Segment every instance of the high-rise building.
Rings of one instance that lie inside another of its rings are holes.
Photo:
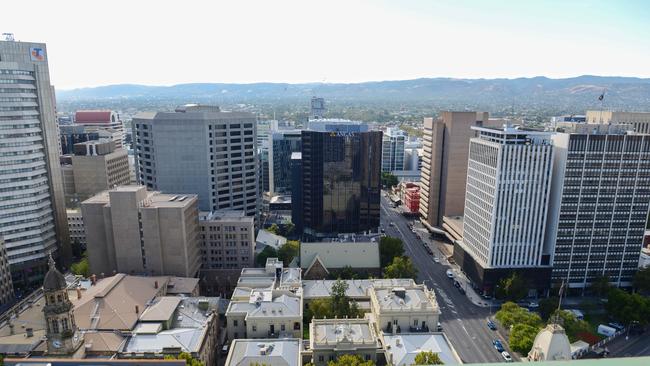
[[[13,285],[8,258],[7,259],[7,254],[2,237],[0,237],[0,308],[14,299]]]
[[[382,131],[376,131],[357,133],[347,133],[302,131],[301,176],[301,202],[302,210],[296,212],[300,214],[305,235],[315,237],[343,233],[355,233],[377,229],[379,225],[380,206],[381,154]]]
[[[554,250],[552,280],[558,286],[564,281],[570,288],[585,289],[598,277],[607,276],[613,285],[629,287],[638,266],[650,202],[650,135],[626,132],[624,127],[612,125],[585,125],[570,133],[559,133],[554,135],[555,161],[553,176],[553,193],[550,199],[549,222],[547,228],[547,239]]]
[[[640,133],[650,133],[650,112],[627,112],[605,111],[598,111],[592,110],[586,112],[586,119],[588,124],[626,125],[631,125],[634,131]]]
[[[254,229],[254,218],[246,215],[241,211],[217,211],[212,213],[204,212],[199,213],[199,223],[201,231],[201,240],[200,244],[202,264],[200,269],[241,269],[247,267],[254,267],[255,244]]]
[[[47,258],[48,252],[55,252],[64,266],[70,263],[70,252],[61,173],[59,166],[59,144],[53,90],[49,80],[48,57],[45,44],[9,41],[0,41],[0,159],[2,166],[0,170],[0,188],[3,198],[0,204],[0,236],[3,236],[15,287],[40,283],[48,269]]]
[[[397,128],[389,127],[383,135],[382,148],[382,172],[389,172],[405,170],[404,166],[405,148],[405,142],[407,138],[407,134],[403,131]]]
[[[74,155],[66,155],[61,158],[62,163],[61,167],[63,174],[66,203],[68,207],[76,207],[84,200],[100,192],[117,186],[130,184],[130,172],[127,151],[121,148],[116,150],[114,141],[108,140],[93,140],[85,142],[74,144]]]
[[[259,188],[261,192],[270,192],[270,169],[269,165],[270,145],[270,136],[271,130],[277,125],[277,121],[269,120],[257,121],[256,134],[257,148],[257,152],[259,163]]]
[[[295,232],[302,233],[303,231],[302,213],[303,208],[302,197],[302,156],[302,152],[296,152],[291,154],[291,160],[290,164],[292,185],[291,196],[291,203],[292,201],[291,210],[292,222],[295,226]]]
[[[359,121],[354,121],[343,119],[313,119],[308,121],[308,129],[313,131],[324,132],[354,133],[365,132],[369,131],[369,127],[367,123]]]
[[[311,102],[310,118],[313,119],[321,119],[324,117],[325,111],[325,102],[324,98],[314,97],[312,97]]]
[[[90,132],[103,130],[110,132],[117,148],[121,148],[125,145],[126,133],[125,135],[124,125],[118,113],[108,110],[84,110],[75,112],[75,124],[83,126]]]
[[[256,215],[258,211],[258,183],[259,165],[255,138],[256,132],[256,119],[253,114],[245,112],[224,112],[215,106],[188,105],[177,108],[175,112],[140,113],[133,120],[134,149],[139,183],[151,189],[177,194],[198,194],[200,211],[235,210],[244,211],[248,215]]]
[[[422,166],[420,179],[421,189],[421,196],[420,211],[423,223],[429,227],[442,227],[442,216],[461,216],[464,209],[468,154],[470,139],[477,134],[470,127],[477,126],[491,127],[497,123],[489,119],[489,113],[465,112],[442,112],[438,118],[424,118],[424,127]]]
[[[269,191],[273,194],[290,194],[292,189],[291,172],[290,168],[291,157],[292,153],[301,151],[301,130],[278,130],[272,132],[269,143],[270,147],[269,152],[269,182],[270,186]]]
[[[85,127],[81,125],[60,125],[59,127],[60,143],[61,149],[60,151],[61,155],[74,154],[74,145],[78,143],[95,140],[99,140],[101,138],[105,138],[112,139],[112,133],[101,130],[89,130]]]
[[[156,275],[171,275],[193,277],[197,275],[201,262],[199,244],[200,244],[197,199],[196,195],[174,195],[148,191],[144,186],[121,186],[91,197],[82,203],[81,207],[86,235],[88,259],[92,273],[111,274],[115,272]]]
[[[455,242],[454,257],[474,283],[484,290],[491,292],[500,278],[504,277],[514,270],[524,271],[533,288],[543,290],[548,288],[549,282],[552,249],[545,245],[545,236],[553,159],[553,150],[550,133],[524,130],[507,127],[501,129],[472,127],[480,135],[470,141],[462,242]]]
[[[409,171],[417,171],[421,170],[422,163],[418,151],[422,149],[422,140],[417,140],[415,141],[406,141],[405,143],[404,166],[404,170]]]

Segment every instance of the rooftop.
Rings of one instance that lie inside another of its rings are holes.
[[[439,312],[438,304],[433,293],[427,290],[422,285],[414,288],[408,288],[398,287],[377,289],[373,289],[380,311],[398,311],[405,310]]]
[[[377,339],[368,319],[313,319],[310,325],[310,346],[312,349],[317,348],[337,348],[339,344],[362,346],[369,348],[378,348]]]
[[[379,253],[379,246],[378,242],[317,242],[313,243],[305,242],[300,244],[300,267],[304,269],[311,267],[315,260],[319,260],[327,268],[343,268],[347,266],[354,268],[380,268]]]
[[[301,340],[297,339],[236,339],[232,342],[228,356],[225,362],[225,366],[247,366],[261,364],[272,366],[297,366],[301,365]]]
[[[146,191],[146,197],[143,201],[143,208],[186,207],[197,201],[197,195],[191,194],[184,194],[178,195],[161,193],[157,191]],[[136,193],[142,190],[146,190],[147,187],[135,185],[121,185],[107,191],[103,191],[84,201],[84,203],[99,203],[110,204],[110,194],[122,192]]]
[[[387,360],[389,365],[400,366],[409,366],[415,364],[415,358],[420,352],[427,351],[431,351],[438,354],[442,362],[446,365],[454,365],[462,363],[459,357],[447,339],[442,333],[430,334],[425,334],[422,333],[418,334],[384,335],[383,337]]]
[[[241,313],[246,313],[246,319],[257,318],[280,317],[302,317],[302,304],[300,296],[287,291],[268,290],[266,291],[253,291],[249,299],[245,301],[231,301],[226,314]]]
[[[373,279],[371,280],[344,280],[348,285],[346,292],[347,296],[354,299],[369,299],[370,295],[368,291],[371,288],[413,287],[417,284],[411,279]],[[336,281],[334,280],[302,280],[303,294],[303,298],[306,300],[328,297],[330,296],[332,287]]]
[[[222,221],[226,222],[231,221],[241,221],[253,223],[254,217],[250,216],[246,216],[244,211],[228,210],[219,211],[207,212],[199,212],[199,221]]]

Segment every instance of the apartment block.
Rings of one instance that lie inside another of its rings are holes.
[[[507,127],[501,129],[473,127],[480,135],[470,141],[463,227],[463,240],[454,246],[454,257],[475,284],[487,291],[492,291],[498,280],[514,269],[525,270],[532,286],[539,289],[548,288],[548,278],[550,272],[552,248],[545,246],[546,217],[550,195],[553,160],[553,147],[551,143],[551,134],[546,132],[530,131]]]
[[[117,112],[106,110],[82,110],[75,113],[75,124],[79,126],[84,126],[85,130],[89,132],[97,132],[102,131],[109,132],[115,144],[116,148],[124,148],[126,136],[123,122]]]
[[[133,120],[134,151],[136,159],[136,173],[139,183],[149,188],[167,193],[182,194],[197,194],[200,211],[235,210],[243,211],[250,216],[258,215],[258,183],[259,163],[257,159],[256,132],[256,118],[253,114],[245,112],[222,112],[219,107],[192,104],[179,107],[173,112],[139,113]]]
[[[564,282],[577,291],[587,289],[593,280],[600,276],[607,276],[613,286],[629,287],[638,266],[650,203],[650,135],[627,132],[625,126],[603,124],[596,126],[592,124],[578,127],[569,133],[554,134],[555,161],[553,175],[553,194],[550,198],[551,208],[549,212],[547,231],[548,245],[554,247],[552,279],[556,287]]]
[[[122,185],[130,185],[130,171],[127,151],[123,149],[116,149],[113,140],[92,140],[74,144],[74,154],[61,157],[61,168],[64,179],[64,188],[67,207],[76,207],[83,201],[102,191]]]
[[[175,275],[189,277],[197,276],[201,263],[197,195],[174,195],[148,191],[144,186],[120,186],[92,197],[80,204],[84,222],[90,268],[93,273],[111,273],[115,272],[157,275]]]
[[[650,112],[628,112],[606,111],[601,111],[591,110],[586,112],[586,119],[588,124],[622,125],[628,125],[632,126],[633,130],[638,133],[650,133]]]
[[[201,252],[201,269],[240,269],[254,266],[255,249],[254,226],[254,218],[246,215],[241,211],[218,211],[213,213],[203,212],[199,213],[199,224],[201,232],[200,248]]]
[[[405,143],[407,139],[407,134],[403,131],[397,128],[389,127],[383,135],[382,146],[382,164],[381,168],[382,172],[389,172],[405,170]]]
[[[0,41],[0,149],[0,188],[3,198],[0,204],[0,235],[3,239],[15,286],[39,285],[48,268],[46,255],[52,251],[66,267],[70,262],[70,247],[65,212],[62,178],[59,166],[59,143],[58,128],[55,113],[54,89],[50,83],[48,63],[48,53],[44,43]]]
[[[464,211],[468,155],[470,139],[476,136],[476,132],[470,128],[474,126],[497,126],[502,121],[490,120],[488,112],[453,112],[447,111],[441,113],[438,118],[424,118],[424,127],[422,164],[420,177],[421,191],[420,213],[424,225],[430,227],[441,227],[443,216],[461,216]]]

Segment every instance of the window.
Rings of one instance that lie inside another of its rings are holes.
[[[294,325],[294,330],[300,330],[300,324],[299,322],[295,322]]]
[[[254,332],[257,331],[257,328],[254,324],[252,327],[252,331]]]
[[[365,360],[368,361],[372,360],[371,359],[371,356],[368,354],[365,355]]]
[[[238,320],[234,320],[233,323],[234,326],[238,326]]]
[[[281,331],[285,331],[285,324],[281,324]]]
[[[318,358],[319,362],[324,362],[324,357],[323,355],[319,355]]]
[[[57,333],[59,332],[59,328],[58,321],[57,319],[52,319],[51,322],[51,328],[53,333]]]
[[[414,327],[417,327],[418,325],[418,320],[416,319],[414,319],[413,324]]]

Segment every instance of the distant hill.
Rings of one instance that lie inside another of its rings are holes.
[[[650,110],[650,79],[626,77],[603,77],[586,75],[572,78],[554,79],[542,77],[507,79],[473,79],[427,78],[409,80],[354,83],[314,83],[298,84],[276,83],[233,84],[221,83],[198,83],[169,86],[150,86],[125,84],[67,90],[57,90],[57,99],[61,101],[115,99],[164,99],[194,101],[208,100],[230,102],[306,100],[314,95],[321,96],[331,101],[359,101],[376,102],[387,101],[400,103],[417,102],[446,104],[467,103],[473,105],[505,106],[514,103],[521,107],[540,107],[547,105],[572,109],[597,105],[597,97],[606,89],[605,106],[609,108],[624,108],[630,110]]]

